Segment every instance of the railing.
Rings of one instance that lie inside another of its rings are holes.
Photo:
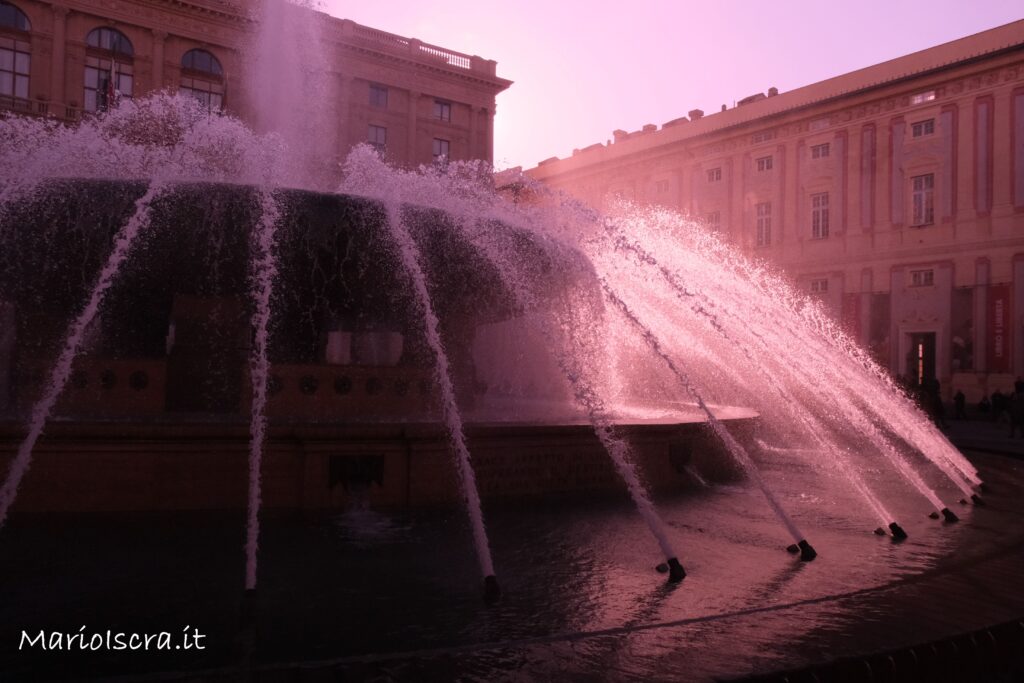
[[[0,111],[8,111],[23,115],[46,117],[54,118],[66,121],[78,121],[82,115],[82,111],[76,107],[52,102],[36,101],[5,95],[0,95]]]
[[[356,37],[372,43],[383,45],[387,45],[395,47],[408,48],[409,40],[402,37],[379,30],[353,23],[351,24],[353,28],[352,35]]]
[[[430,57],[442,60],[449,65],[464,69],[472,69],[472,58],[461,54],[452,52],[432,46],[423,44],[418,44],[419,52],[424,53]]]
[[[440,63],[459,69],[483,72],[491,76],[495,75],[495,62],[453,51],[434,45],[423,43],[419,40],[407,38],[376,29],[360,25],[348,20],[342,20],[342,34],[350,41],[370,47],[391,52],[408,54],[415,58]]]

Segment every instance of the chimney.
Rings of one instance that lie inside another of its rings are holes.
[[[704,114],[703,110],[695,109],[688,112],[688,116],[691,121],[696,121],[702,118]]]
[[[778,89],[775,87],[770,87],[768,90],[768,97],[773,97],[778,95]]]
[[[625,130],[619,129],[613,131],[613,137],[616,143],[626,138],[628,134]]]
[[[648,133],[653,132],[657,130],[657,125],[653,124],[645,124],[642,128],[643,133]]]

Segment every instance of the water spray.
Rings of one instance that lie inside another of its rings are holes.
[[[666,364],[689,395],[695,400],[707,419],[712,429],[758,486],[781,521],[795,541],[794,545],[788,547],[792,552],[799,552],[801,561],[810,561],[816,557],[817,553],[797,527],[763,479],[750,456],[721,423],[707,405],[688,377],[662,348],[660,343],[651,330],[642,323],[636,315],[602,278],[600,283],[607,298],[619,309],[622,314],[637,330],[651,348]]]

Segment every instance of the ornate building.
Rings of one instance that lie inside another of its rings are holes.
[[[246,49],[256,25],[249,12],[238,5],[220,0],[70,0],[61,3],[42,0],[0,0],[0,105],[2,109],[72,121],[106,107],[110,96],[135,97],[164,87],[189,92],[215,110],[223,109],[251,121],[253,112],[246,90],[252,86],[243,77],[247,58]],[[402,164],[428,163],[437,158],[492,160],[495,96],[512,83],[497,76],[495,62],[319,14],[334,101],[323,103],[337,128],[326,142],[340,159],[357,143],[370,142],[384,148],[392,161]]]
[[[972,401],[997,388],[1006,390],[1024,370],[1024,21],[1017,22],[785,93],[774,90],[742,99],[736,107],[706,117],[699,109],[660,126],[648,125],[636,132],[614,131],[614,140],[575,151],[570,158],[545,160],[527,174],[599,207],[610,196],[666,205],[702,220],[752,255],[784,269],[807,291],[821,298],[853,335],[894,372],[918,380],[938,377],[947,396],[961,388]]]

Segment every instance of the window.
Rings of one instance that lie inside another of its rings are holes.
[[[385,127],[369,124],[368,138],[367,139],[370,145],[374,147],[378,152],[382,153],[386,150],[387,136],[387,130]]]
[[[814,159],[826,158],[830,156],[830,143],[824,143],[822,144],[812,145],[810,149],[811,153],[811,158]]]
[[[751,140],[752,144],[755,144],[767,141],[773,139],[775,135],[774,131],[762,131],[752,135]]]
[[[810,291],[813,293],[826,293],[828,290],[828,282],[827,278],[822,278],[820,279],[814,279],[810,281]]]
[[[934,271],[931,269],[925,269],[921,270],[912,270],[910,273],[912,287],[922,287],[934,285]]]
[[[668,193],[670,185],[669,180],[659,180],[656,184],[656,192],[659,194],[664,194]]]
[[[103,27],[95,29],[86,36],[87,49],[85,64],[84,109],[91,112],[102,111],[116,104],[117,99],[121,97],[132,97],[134,80],[133,71],[133,47],[128,38],[117,30]]]
[[[918,226],[931,225],[934,221],[934,174],[926,174],[912,177],[913,210],[913,225]]]
[[[0,27],[28,33],[31,29],[31,25],[27,17],[20,9],[13,5],[4,1],[0,1]]]
[[[388,88],[384,86],[375,84],[370,84],[369,89],[369,102],[370,106],[382,108],[387,108],[388,104]]]
[[[720,211],[715,211],[706,215],[705,220],[709,228],[716,231],[720,230],[721,225],[720,220]]]
[[[717,182],[721,181],[722,177],[721,169],[720,167],[707,170],[707,182]]]
[[[825,193],[811,194],[811,203],[812,213],[811,218],[813,239],[826,239],[829,235],[829,195],[826,191]]]
[[[439,100],[434,100],[434,118],[443,121],[451,121],[451,103]]]
[[[923,120],[912,124],[912,137],[916,138],[931,135],[934,133],[934,119]]]
[[[129,59],[133,58],[133,47],[130,41],[124,34],[117,30],[103,27],[92,30],[86,37],[86,42],[87,46]]]
[[[756,205],[756,245],[759,247],[770,246],[771,242],[771,202],[763,202]]]
[[[435,138],[433,141],[433,157],[434,161],[444,161],[450,158],[450,141],[448,140]]]
[[[768,171],[772,170],[773,166],[773,156],[767,156],[756,159],[756,163],[757,171],[762,172]]]
[[[180,91],[196,98],[210,111],[219,111],[223,108],[224,96],[224,85],[223,70],[220,63],[213,54],[205,50],[193,49],[185,53],[182,59],[182,77]]]
[[[15,97],[25,100],[29,99],[30,48],[29,43],[5,36],[0,35],[0,96]]]
[[[911,98],[911,105],[918,105],[935,100],[936,94],[934,90],[914,94]]]
[[[18,34],[27,33],[30,29],[30,24],[26,16],[14,5],[0,1],[0,30],[7,29],[15,35],[0,35],[0,97],[12,97],[29,100],[29,81],[31,56],[30,43]]]

